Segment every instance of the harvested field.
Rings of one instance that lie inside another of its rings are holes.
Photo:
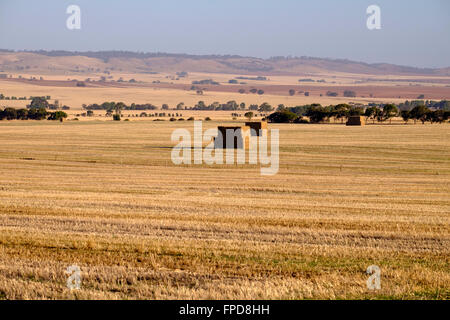
[[[192,129],[192,123],[178,123],[144,121],[116,122],[95,121],[54,123],[47,122],[13,121],[0,124],[0,299],[135,299],[298,299],[309,298],[332,299],[370,298],[387,299],[450,299],[450,134],[449,125],[372,125],[364,127],[348,127],[341,125],[270,125],[280,130],[280,169],[277,175],[270,177],[260,175],[259,165],[208,165],[177,166],[171,163],[171,132],[178,127]],[[66,267],[76,264],[82,269],[82,289],[70,292],[66,287]],[[381,267],[381,291],[367,290],[365,271],[370,264]],[[214,121],[203,124],[205,130],[221,124]]]

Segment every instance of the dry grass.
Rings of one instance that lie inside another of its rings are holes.
[[[116,83],[88,83],[88,87],[82,88],[75,87],[75,82],[66,81],[70,79],[83,80],[87,77],[98,81],[103,74],[36,74],[12,74],[15,79],[0,80],[0,92],[7,96],[49,96],[72,108],[70,114],[79,113],[83,104],[102,103],[106,101],[121,101],[128,104],[135,103],[151,103],[160,107],[163,103],[175,108],[178,103],[184,102],[186,106],[192,107],[201,100],[208,104],[215,102],[225,103],[231,100],[247,103],[245,105],[268,103],[275,107],[281,104],[292,106],[319,103],[326,105],[351,102],[366,104],[371,102],[386,103],[398,103],[417,98],[420,94],[424,94],[427,98],[437,100],[450,98],[449,77],[406,77],[404,82],[374,81],[367,81],[367,77],[380,80],[403,78],[399,76],[389,76],[363,75],[332,72],[305,77],[317,80],[326,79],[327,83],[301,83],[297,80],[306,76],[270,76],[267,81],[245,80],[246,85],[229,85],[227,81],[241,75],[217,73],[189,73],[189,77],[172,80],[176,73],[162,73],[153,75],[134,73],[115,73],[111,75],[116,82],[120,77],[126,80],[135,79],[140,82],[132,85]],[[196,90],[188,90],[191,86],[192,81],[210,79],[222,83],[218,86],[199,86],[207,88],[202,95],[197,95]],[[0,106],[24,107],[31,101],[17,100],[1,100]],[[45,81],[37,81],[17,80],[19,75],[27,78],[44,76]],[[308,97],[298,93],[293,96],[289,96],[288,91],[293,88],[297,91],[307,91],[311,93]],[[357,92],[357,98],[343,97],[343,91],[348,89]],[[265,95],[249,94],[250,88],[265,89]],[[324,94],[329,90],[339,92],[339,97],[328,97]],[[437,81],[441,79],[444,83],[432,84],[426,82],[433,80]],[[239,88],[244,88],[247,93],[243,94],[238,93]],[[162,84],[153,84],[153,81],[160,81]],[[104,111],[98,111],[97,114],[104,114]],[[407,82],[412,79],[419,82]],[[360,84],[354,82],[364,81]]]
[[[51,123],[45,122],[0,122],[0,299],[179,299],[250,299],[355,298],[450,299],[449,246],[450,217],[450,142],[448,125],[431,125],[346,127],[339,125],[289,125],[271,126],[280,128],[280,172],[274,177],[260,176],[259,166],[174,166],[170,159],[170,133],[177,127],[190,127],[193,123],[115,122],[81,122]],[[70,292],[65,286],[67,266],[78,263],[82,270],[82,290]],[[381,291],[372,292],[367,289],[365,269],[373,263],[381,267]],[[204,124],[205,128],[219,124]]]

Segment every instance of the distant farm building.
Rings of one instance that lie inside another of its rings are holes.
[[[346,123],[347,126],[364,126],[365,124],[365,118],[362,116],[350,116],[348,119],[348,121]]]
[[[260,121],[252,122],[247,122],[246,121],[245,126],[247,126],[254,130],[256,134],[256,136],[260,136],[268,134],[267,133],[267,122],[261,121]],[[251,131],[252,135],[253,135],[254,132]]]
[[[241,148],[248,149],[249,147],[249,140],[250,126],[219,126],[218,130],[220,134],[216,137],[214,141],[215,145],[215,148],[232,149],[243,149]],[[228,134],[228,139],[226,138]],[[227,139],[229,141],[227,144]]]

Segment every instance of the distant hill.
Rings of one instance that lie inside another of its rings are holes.
[[[371,64],[341,59],[331,59],[307,57],[276,57],[268,59],[230,55],[200,55],[157,53],[146,53],[118,51],[84,52],[54,51],[22,51],[0,50],[0,72],[53,72],[57,73],[72,72],[102,72],[109,70],[138,73],[159,72],[200,72],[267,75],[303,75],[330,72],[339,72],[361,74],[384,75],[422,75],[450,76],[450,67],[438,69],[408,67],[384,63]]]

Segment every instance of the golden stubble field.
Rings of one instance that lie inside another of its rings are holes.
[[[347,127],[340,125],[270,125],[280,130],[280,172],[273,177],[261,176],[258,165],[209,165],[175,166],[170,159],[172,131],[177,128],[192,128],[192,123],[139,121],[121,122],[105,121],[52,123],[48,122],[0,122],[0,299],[301,299],[308,298],[446,299],[450,299],[450,199],[450,125],[372,125],[364,127]],[[66,268],[76,264],[82,269],[82,290],[69,291],[66,286]],[[373,292],[367,289],[365,271],[370,264],[381,267],[381,290]],[[204,128],[218,126],[217,122],[204,123]]]

